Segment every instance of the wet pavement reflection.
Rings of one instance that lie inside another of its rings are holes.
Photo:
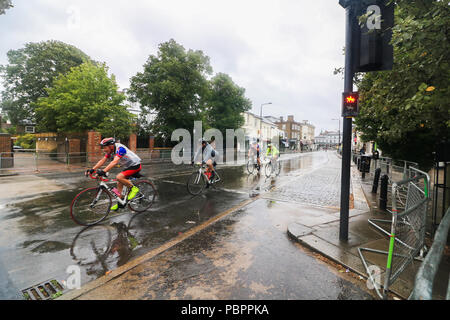
[[[134,213],[126,209],[109,216],[102,224],[86,228],[76,225],[69,217],[69,205],[76,194],[86,187],[95,186],[95,181],[75,178],[65,181],[69,189],[26,197],[26,196],[0,200],[0,285],[5,284],[0,294],[0,298],[20,297],[17,291],[49,279],[67,280],[66,268],[71,265],[78,265],[81,269],[81,285],[91,281],[163,244],[242,202],[287,184],[300,174],[327,163],[328,156],[323,152],[303,155],[283,162],[280,176],[267,177],[263,174],[248,174],[245,166],[219,166],[218,170],[223,180],[216,186],[195,197],[187,193],[186,182],[192,168],[185,166],[178,169],[171,167],[161,177],[152,179],[158,192],[155,204],[145,213]],[[245,208],[211,226],[208,232],[203,232],[178,245],[175,253],[163,253],[171,255],[171,264],[182,266],[188,261],[198,261],[210,254],[207,261],[178,270],[180,277],[184,279],[192,272],[207,273],[207,264],[216,265],[225,258],[236,256],[235,249],[239,254],[235,276],[239,276],[248,261],[245,252],[252,257],[252,269],[246,271],[264,278],[269,278],[276,274],[274,268],[281,263],[282,248],[288,246],[286,260],[302,254],[286,239],[285,230],[279,229],[277,235],[279,239],[268,246],[267,228],[273,228],[273,223],[267,220],[268,210],[261,207],[258,212],[265,218],[261,220]],[[229,298],[246,298],[247,291],[229,287]],[[228,248],[216,261],[211,251],[217,243]],[[295,298],[289,293],[283,298],[283,291],[261,290],[283,299]],[[299,267],[289,263],[289,273]],[[143,168],[148,173],[154,174],[155,168]],[[51,179],[57,181],[65,178],[55,175]],[[271,281],[272,285],[281,279],[274,277]],[[148,297],[158,297],[158,293],[149,293]],[[292,293],[296,285],[302,283],[291,283]],[[228,242],[229,237],[240,240]],[[270,295],[255,295],[261,297],[270,298]],[[192,298],[202,297],[191,293]],[[174,298],[165,294],[162,298]],[[190,285],[188,280],[182,287]],[[214,296],[220,298],[225,296],[219,294]],[[277,255],[269,254],[278,251]]]

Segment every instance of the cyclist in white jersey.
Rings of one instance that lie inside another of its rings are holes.
[[[117,188],[119,193],[122,194],[123,186],[127,186],[130,190],[127,199],[132,200],[139,191],[139,188],[133,185],[128,178],[142,170],[141,159],[124,145],[116,142],[114,138],[104,138],[100,144],[106,153],[105,155],[93,168],[86,171],[86,175],[90,173],[91,174],[96,170],[98,176],[103,176],[118,164],[125,169],[116,176],[117,182]],[[107,160],[112,158],[113,154],[114,156],[111,163],[102,170],[98,168],[103,166]],[[119,208],[120,204],[116,204],[110,208],[115,211]]]

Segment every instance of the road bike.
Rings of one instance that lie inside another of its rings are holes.
[[[217,171],[215,169],[215,174],[213,179],[211,182],[205,172],[206,170],[206,164],[201,164],[198,169],[195,170],[189,177],[187,183],[187,189],[190,194],[195,196],[200,194],[208,185],[212,186],[221,181],[221,179]]]
[[[132,181],[134,186],[138,187],[139,191],[133,199],[127,200],[129,190],[125,185],[122,190],[123,200],[114,185],[110,185],[117,179],[109,179],[98,176],[94,173],[89,175],[92,179],[99,181],[99,186],[85,189],[78,194],[73,200],[70,207],[70,216],[75,223],[85,226],[89,226],[94,225],[104,220],[108,215],[111,209],[113,199],[115,199],[122,208],[128,205],[129,209],[136,212],[143,212],[151,207],[155,199],[157,192],[152,182],[148,180],[138,180],[143,177],[139,172],[130,177],[130,181]],[[107,182],[111,182],[108,186]]]
[[[272,160],[274,159],[270,159],[268,163],[265,164],[265,171],[266,177],[270,177],[273,172],[277,176],[279,175],[281,170],[281,166],[280,159],[278,159],[275,161]]]
[[[249,173],[249,174],[253,174],[254,171],[255,173],[255,169],[258,173],[260,170],[260,165],[258,165],[257,160],[253,157],[249,159],[246,166]],[[262,161],[261,159],[260,161]]]

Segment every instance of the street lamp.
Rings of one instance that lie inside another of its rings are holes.
[[[333,120],[337,120],[339,123],[339,139],[338,144],[340,149],[341,142],[340,129],[340,119],[330,119]]]
[[[262,120],[263,122],[262,115],[262,107],[265,105],[269,105],[273,103],[271,102],[267,102],[269,103],[265,103],[261,104],[260,113],[260,131],[259,129],[260,133],[260,142],[262,142]]]

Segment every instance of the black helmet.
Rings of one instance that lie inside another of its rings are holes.
[[[104,139],[100,142],[101,147],[102,146],[107,146],[115,144],[115,142],[116,142],[114,138],[106,138]]]

